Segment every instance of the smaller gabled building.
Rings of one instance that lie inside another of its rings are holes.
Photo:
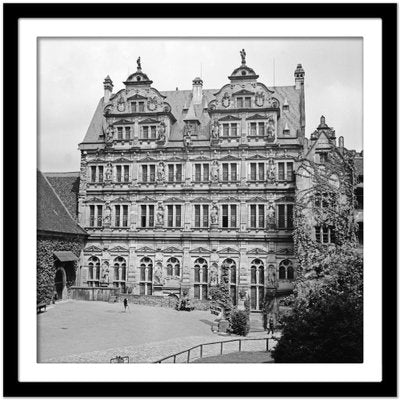
[[[78,265],[87,235],[86,231],[79,225],[73,215],[64,204],[54,188],[49,181],[41,172],[37,170],[37,302],[44,302],[49,303],[54,299],[64,299],[69,297],[69,289],[76,281]],[[70,207],[73,211],[73,204],[72,195],[65,193],[71,200]],[[63,186],[60,182],[59,190]]]

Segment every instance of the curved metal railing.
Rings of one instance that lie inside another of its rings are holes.
[[[200,344],[192,347],[188,349],[174,354],[163,358],[153,363],[161,363],[165,362],[170,359],[172,359],[172,363],[176,363],[177,357],[183,354],[187,353],[187,356],[183,358],[188,363],[190,362],[190,358],[197,349],[199,349],[199,356],[192,359],[203,358],[204,351],[204,347],[214,345],[220,345],[219,353],[216,355],[222,355],[224,350],[224,344],[238,342],[238,352],[241,352],[243,347],[242,343],[250,341],[265,341],[265,351],[268,352],[270,348],[269,340],[271,340],[276,342],[277,338],[273,337],[269,338],[251,338],[235,339],[223,341],[213,342]],[[207,355],[208,357],[213,355]]]

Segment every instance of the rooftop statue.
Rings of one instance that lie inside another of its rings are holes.
[[[137,60],[137,69],[140,70],[141,70],[141,57],[139,56]]]
[[[240,53],[242,60],[242,64],[246,64],[246,53],[244,49],[243,48],[240,52]]]

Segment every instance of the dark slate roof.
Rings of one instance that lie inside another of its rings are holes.
[[[44,175],[39,171],[37,171],[37,230],[64,234],[87,235],[86,231],[81,228],[68,211]]]
[[[78,221],[78,198],[80,177],[79,176],[79,172],[65,172],[61,173],[43,173],[61,200],[64,205],[75,220]]]
[[[184,121],[191,105],[192,95],[192,90],[175,90],[171,91],[163,91],[159,93],[167,98],[165,100],[171,107],[171,111],[177,121],[172,125],[168,146],[176,146],[176,141],[183,141]],[[295,133],[300,127],[300,91],[293,86],[283,86],[279,87],[269,87],[274,93],[271,95],[280,101],[281,106],[287,101],[289,108],[281,112],[278,122],[278,132],[282,131],[286,124],[291,132]],[[194,111],[196,116],[200,123],[198,135],[199,142],[195,141],[193,145],[200,144],[205,144],[200,141],[206,141],[209,145],[209,130],[210,118],[208,113],[205,109],[211,101],[215,99],[214,95],[220,89],[202,89],[203,99],[202,104],[194,105]],[[101,98],[96,109],[93,117],[86,134],[82,143],[104,143],[104,139],[99,137],[106,129],[106,122],[103,113],[104,105],[103,98]]]

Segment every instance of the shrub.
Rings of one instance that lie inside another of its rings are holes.
[[[234,309],[231,314],[231,332],[238,335],[242,336],[246,336],[249,332],[250,328],[249,318],[247,313],[246,310],[240,310]]]

